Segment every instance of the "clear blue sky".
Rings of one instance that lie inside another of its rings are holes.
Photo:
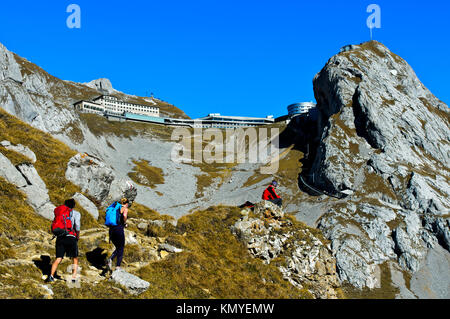
[[[343,45],[370,40],[366,20],[369,15],[365,10],[372,2],[381,6],[381,29],[374,30],[374,37],[411,64],[422,82],[439,98],[448,104],[450,100],[448,75],[450,71],[449,15],[450,1],[444,0],[411,1],[401,0],[340,1],[228,0],[163,0],[94,1],[80,0],[54,0],[26,1],[2,1],[0,12],[0,41],[10,50],[41,66],[51,74],[65,80],[84,82],[103,77],[109,78],[115,88],[126,93],[143,96],[153,92],[155,96],[176,105],[193,118],[215,112],[227,115],[265,116],[271,114],[278,116],[286,114],[286,106],[291,103],[314,100],[312,80],[332,55],[336,54]],[[66,7],[73,3],[81,7],[81,29],[68,29]]]

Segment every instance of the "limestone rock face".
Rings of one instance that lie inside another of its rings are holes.
[[[111,168],[106,165],[99,159],[89,155],[79,153],[69,160],[66,172],[66,177],[68,180],[81,187],[82,191],[92,196],[101,202],[108,196],[111,184],[114,180],[115,176]]]
[[[12,145],[9,141],[2,141],[0,144],[2,146],[9,150],[11,150],[21,154],[27,157],[31,160],[31,163],[35,163],[36,161],[36,156],[32,150],[31,150],[27,147],[20,144],[16,145]]]
[[[111,168],[98,158],[84,153],[83,154],[79,153],[69,160],[66,172],[66,177],[68,180],[81,187],[83,192],[93,197],[104,206],[109,206],[113,201],[117,201],[124,197],[128,199],[132,203],[135,199],[137,195],[137,190],[134,184],[126,179],[118,178]]]
[[[262,216],[270,217],[278,220],[283,218],[284,217],[284,213],[282,209],[276,205],[269,201],[262,201],[256,204],[255,205],[254,210],[255,214]]]
[[[419,80],[410,66],[401,58],[376,41],[353,46],[351,50],[334,55],[314,78],[314,89],[319,115],[317,135],[310,142],[309,167],[303,167],[302,178],[316,188],[340,197],[322,217],[318,226],[332,242],[332,249],[336,256],[338,272],[341,280],[346,281],[357,287],[379,288],[379,265],[389,260],[396,260],[405,271],[416,272],[430,249],[439,243],[448,251],[448,215],[450,211],[450,120],[448,107],[434,96]]]
[[[23,80],[22,75],[20,71],[20,67],[16,61],[14,55],[10,52],[0,43],[0,81],[4,80],[9,79],[20,82]]]
[[[336,262],[329,247],[306,226],[298,228],[294,227],[291,221],[285,218],[282,209],[270,202],[265,201],[255,204],[253,214],[247,213],[231,227],[231,231],[241,241],[245,243],[252,257],[263,259],[263,263],[270,264],[274,258],[281,257],[286,261],[279,268],[285,279],[295,286],[301,289],[307,286],[312,295],[316,298],[337,298],[336,288],[340,286],[336,271]]]
[[[76,193],[73,197],[73,199],[89,213],[93,218],[97,220],[99,216],[99,213],[97,208],[94,203],[93,203],[87,198],[83,195],[79,193]]]
[[[4,178],[8,182],[16,186],[17,188],[25,193],[27,197],[27,202],[34,210],[38,214],[47,219],[52,220],[54,216],[53,212],[56,207],[51,203],[46,185],[32,164],[22,164],[15,167],[7,157],[0,153],[0,176]]]
[[[9,183],[16,185],[18,187],[24,187],[28,185],[26,180],[25,179],[7,157],[0,153],[0,176],[1,176],[6,179]]]
[[[115,178],[111,184],[110,189],[108,195],[102,204],[105,206],[114,201],[118,201],[124,197],[128,199],[131,204],[135,201],[138,192],[136,187],[134,183],[129,180],[122,178]]]
[[[47,188],[45,182],[41,178],[36,170],[33,165],[22,164],[17,167],[18,170],[27,181],[27,186],[21,189],[24,191],[27,196],[27,202],[32,206],[36,213],[40,215],[49,220],[53,220],[54,216],[54,210],[56,207],[50,201]]]
[[[83,83],[87,86],[97,90],[100,92],[102,91],[106,93],[111,94],[115,92],[117,90],[114,90],[112,85],[109,79],[103,78],[95,80],[87,83]]]
[[[63,86],[62,82],[51,76],[25,59],[21,58],[7,50],[1,43],[0,45],[0,100],[2,107],[9,113],[15,116],[35,127],[46,132],[54,133],[63,131],[66,126],[75,120],[75,113],[67,108],[60,107],[67,104],[67,100],[64,101],[55,96],[58,91],[62,95],[70,95]]]
[[[449,115],[448,107],[428,91],[419,80],[410,66],[403,60],[391,52],[382,44],[372,41],[355,47],[354,50],[336,55],[330,59],[325,67],[314,77],[314,89],[318,104],[321,125],[319,129],[321,141],[312,171],[317,174],[319,184],[335,191],[347,189],[358,189],[357,175],[361,166],[370,166],[379,175],[387,179],[390,176],[399,178],[410,171],[411,166],[431,167],[443,175],[449,163],[450,142]]]

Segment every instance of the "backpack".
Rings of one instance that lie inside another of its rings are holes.
[[[119,202],[115,202],[109,206],[106,211],[105,224],[107,227],[115,226],[119,225],[120,221],[120,214],[122,206]]]
[[[51,225],[51,230],[53,234],[57,237],[64,236],[69,234],[74,233],[72,222],[71,217],[72,219],[72,209],[68,208],[67,206],[63,205],[55,208],[54,213],[55,217]]]

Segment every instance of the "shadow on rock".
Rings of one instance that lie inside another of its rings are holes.
[[[105,275],[107,272],[106,264],[107,254],[106,250],[102,248],[98,247],[93,250],[89,252],[86,253],[86,258],[89,263],[96,268],[103,271],[101,275]]]
[[[43,275],[50,275],[51,271],[51,258],[50,256],[42,255],[41,254],[40,259],[34,259],[33,262],[34,263],[36,267],[40,269]]]

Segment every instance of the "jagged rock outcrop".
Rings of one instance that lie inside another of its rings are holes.
[[[136,186],[130,180],[122,178],[115,178],[111,184],[108,195],[103,202],[104,207],[114,201],[118,201],[122,198],[127,198],[131,205],[135,200],[137,196],[138,192]]]
[[[67,180],[71,181],[76,185],[80,186],[81,190],[101,202],[108,196],[109,191],[111,184],[115,178],[115,176],[111,168],[109,167],[98,158],[85,154],[78,153],[69,160],[65,176]]]
[[[111,168],[98,158],[91,155],[79,153],[69,160],[66,172],[66,179],[81,187],[82,191],[91,196],[104,206],[108,206],[111,202],[120,200],[121,198],[126,197],[132,203],[135,199],[137,195],[137,190],[133,183],[127,180],[115,177],[116,175]]]
[[[377,42],[373,41],[356,47],[351,51],[339,54],[331,58],[323,69],[314,77],[314,90],[318,102],[321,142],[312,171],[316,174],[317,184],[334,192],[346,189],[359,189],[355,183],[360,165],[369,166],[378,174],[386,178],[397,175],[405,177],[411,165],[429,167],[444,172],[448,166],[450,147],[449,116],[448,107],[431,94],[418,79],[411,67],[402,59]]]
[[[253,209],[255,214],[259,216],[263,216],[267,218],[276,219],[274,220],[279,220],[283,219],[284,215],[284,212],[282,208],[276,205],[269,201],[262,201],[255,204]]]
[[[55,207],[51,202],[49,197],[47,188],[45,183],[41,178],[32,164],[22,164],[15,167],[7,157],[0,153],[0,176],[6,179],[10,183],[16,186],[17,188],[25,193],[27,197],[27,202],[34,210],[38,214],[47,219],[52,220],[54,215],[53,214]]]
[[[0,46],[0,102],[3,109],[33,126],[46,132],[60,132],[70,123],[75,121],[75,113],[67,108],[65,108],[59,106],[67,104],[54,95],[61,88],[61,84],[42,70],[7,50],[1,43]]]
[[[20,82],[23,80],[19,65],[16,61],[14,56],[11,52],[6,49],[4,45],[0,43],[0,81],[4,81],[10,79],[14,81]]]
[[[251,254],[256,258],[262,259],[264,263],[269,264],[276,258],[281,257],[285,261],[278,267],[285,279],[300,289],[305,288],[309,290],[315,298],[337,298],[336,288],[340,286],[336,273],[336,267],[335,260],[329,247],[315,234],[306,226],[298,228],[293,227],[293,223],[284,217],[284,213],[282,209],[268,201],[263,201],[255,205],[253,213],[246,209],[242,211],[244,216],[233,225],[231,230],[240,240],[246,244]]]
[[[419,80],[410,66],[402,59],[375,40],[355,46],[351,50],[332,57],[314,79],[314,89],[319,115],[319,124],[316,139],[311,141],[310,167],[304,167],[303,176],[310,184],[329,193],[342,195],[342,191],[350,190],[351,196],[336,202],[320,221],[319,227],[332,242],[332,248],[336,256],[340,279],[360,288],[365,287],[374,288],[380,285],[379,265],[388,260],[397,260],[404,270],[413,272],[417,271],[428,250],[438,243],[448,250],[448,217],[450,210],[450,131],[448,107],[434,96]]]
[[[25,187],[28,185],[26,180],[25,179],[7,157],[0,153],[0,175],[4,178],[10,183],[20,188],[21,187]]]
[[[103,92],[107,94],[111,94],[115,92],[117,92],[113,87],[109,79],[103,78],[101,79],[94,80],[92,81],[87,83],[83,83],[87,86],[97,90],[100,92]]]

